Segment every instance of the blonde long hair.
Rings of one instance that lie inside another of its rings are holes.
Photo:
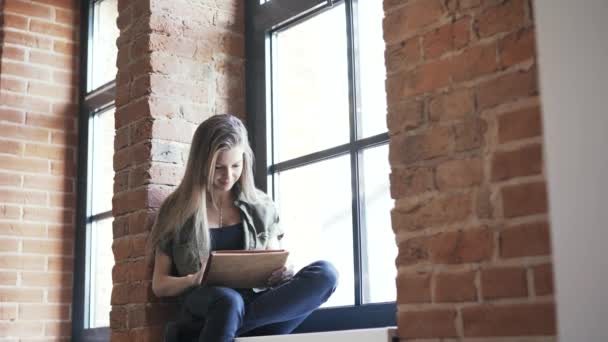
[[[194,256],[201,258],[207,258],[210,249],[209,228],[207,217],[207,196],[210,196],[211,203],[217,203],[211,190],[215,172],[215,166],[218,155],[221,151],[239,146],[243,148],[243,171],[238,181],[242,198],[251,203],[257,201],[253,175],[253,154],[248,141],[247,131],[241,120],[231,114],[221,114],[210,117],[200,124],[194,134],[191,144],[188,160],[183,178],[175,190],[165,199],[160,208],[148,239],[148,256],[152,257],[161,240],[168,238],[176,239],[184,228],[187,221],[192,218],[196,250],[188,251]]]

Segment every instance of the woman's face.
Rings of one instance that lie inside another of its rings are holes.
[[[222,192],[231,190],[234,185],[239,179],[242,173],[243,167],[243,148],[239,146],[233,148],[220,151],[216,160],[215,171],[213,182],[214,190]]]

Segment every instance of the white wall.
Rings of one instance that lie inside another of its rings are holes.
[[[537,44],[538,48],[546,157],[549,187],[550,212],[555,273],[558,316],[558,329],[560,341],[608,341],[608,54],[608,0],[535,0],[534,5],[537,27]]]

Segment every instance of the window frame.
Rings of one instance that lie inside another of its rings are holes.
[[[80,19],[80,53],[78,133],[77,199],[75,236],[73,292],[72,305],[72,340],[77,341],[108,341],[110,337],[110,327],[88,328],[90,317],[90,271],[89,273],[91,242],[90,227],[92,223],[112,217],[112,210],[94,214],[91,213],[91,193],[92,185],[90,177],[91,167],[93,160],[90,141],[93,131],[93,119],[97,114],[114,107],[115,91],[115,80],[110,81],[90,91],[88,89],[91,78],[91,71],[87,67],[91,65],[94,17],[93,9],[95,4],[103,0],[85,0],[81,2]]]
[[[362,284],[362,236],[365,229],[365,217],[360,209],[364,200],[364,192],[362,188],[362,152],[367,149],[387,144],[389,140],[388,132],[357,139],[358,132],[362,132],[358,115],[355,111],[361,92],[359,86],[359,62],[356,53],[358,48],[356,38],[358,24],[356,20],[358,0],[272,0],[262,3],[255,1],[247,1],[245,8],[246,32],[246,58],[248,62],[246,70],[246,103],[248,115],[247,125],[251,135],[251,144],[256,156],[255,179],[257,186],[264,190],[275,189],[267,183],[274,180],[273,174],[338,156],[350,155],[352,200],[353,250],[355,273],[355,305],[348,306],[324,308],[317,310],[297,328],[295,332],[327,331],[388,326],[396,326],[396,302],[362,304],[363,293]],[[345,5],[349,93],[349,113],[350,139],[348,143],[274,164],[272,146],[272,102],[272,33],[300,22],[342,3]]]

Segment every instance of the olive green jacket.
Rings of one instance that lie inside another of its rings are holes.
[[[266,194],[261,191],[257,190],[257,202],[251,203],[246,201],[237,187],[235,187],[235,195],[236,199],[234,205],[239,209],[242,220],[244,232],[244,244],[243,249],[250,250],[277,249],[280,245],[280,241],[283,237],[284,233],[279,224],[279,218],[277,210],[273,202]],[[171,257],[173,264],[172,274],[176,276],[185,276],[189,274],[196,273],[201,267],[200,260],[189,252],[195,243],[193,236],[193,220],[189,219],[182,230],[179,237],[171,236],[161,240],[159,244],[159,248],[162,252]]]

